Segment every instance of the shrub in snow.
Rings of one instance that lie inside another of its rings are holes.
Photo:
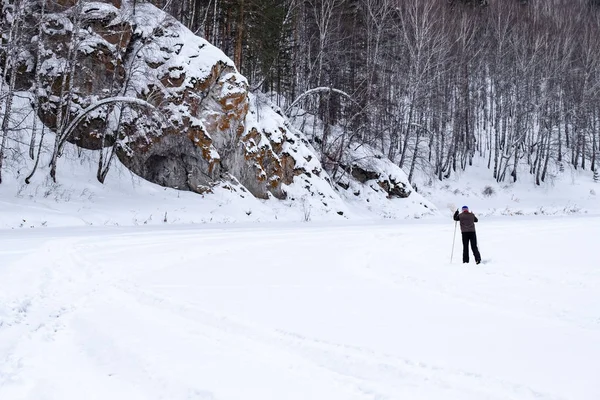
[[[494,195],[495,193],[494,188],[488,185],[483,190],[483,192],[482,192],[485,197],[490,197]]]

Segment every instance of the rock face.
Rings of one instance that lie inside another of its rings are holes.
[[[385,192],[388,198],[408,198],[412,192],[405,180],[398,176],[397,167],[393,164],[380,156],[375,155],[365,159],[359,159],[355,160],[349,165],[345,165],[344,169],[359,182],[363,184],[368,184],[372,181]]]
[[[125,0],[86,1],[82,0],[48,0],[43,10],[41,0],[30,0],[23,31],[31,34],[20,43],[17,84],[20,90],[32,90],[31,99],[41,121],[56,134],[59,142],[67,141],[79,147],[96,151],[99,156],[98,179],[103,180],[107,157],[114,154],[124,166],[143,178],[162,186],[201,193],[210,192],[216,186],[232,191],[242,185],[240,193],[248,191],[257,198],[290,199],[282,205],[293,207],[293,201],[301,206],[306,221],[313,212],[346,217],[355,205],[374,212],[384,208],[384,217],[396,215],[397,204],[388,200],[409,197],[412,189],[404,173],[374,149],[367,146],[350,144],[335,153],[342,155],[329,175],[320,162],[320,157],[300,130],[304,124],[293,123],[263,95],[249,93],[247,81],[221,51],[148,2]],[[411,196],[411,202],[420,202],[420,195]],[[15,1],[5,0],[3,7]],[[4,57],[0,46],[0,60]]]
[[[325,164],[339,195],[348,202],[361,204],[371,211],[376,208],[389,210],[383,213],[386,218],[393,218],[394,212],[388,203],[393,203],[399,207],[404,207],[394,200],[412,198],[405,203],[419,204],[414,208],[424,210],[423,215],[428,213],[433,206],[416,193],[403,170],[387,158],[382,152],[370,145],[358,142],[346,142],[342,136],[345,134],[342,128],[333,126],[330,130],[330,143],[338,143],[329,147],[329,153],[320,157],[325,160],[336,160]],[[322,126],[322,121],[316,120],[302,109],[292,110],[291,123],[299,129],[304,126]],[[306,136],[312,137],[316,144],[322,145],[322,130],[318,130]],[[293,117],[294,113],[299,117]]]
[[[352,151],[348,149],[345,154],[343,167],[347,174],[364,186],[367,186],[376,191],[384,190],[383,191],[388,199],[397,198],[406,198],[410,196],[412,192],[411,186],[408,184],[408,180],[403,171],[374,149],[364,144],[357,150]],[[342,180],[336,183],[347,191],[349,187],[349,183]]]
[[[124,165],[147,180],[164,186],[204,193],[220,179],[237,180],[255,196],[285,198],[296,177],[308,179],[323,179],[319,163],[298,134],[292,131],[279,111],[250,96],[246,79],[238,73],[231,60],[203,39],[194,35],[178,22],[150,4],[138,2],[134,11],[132,2],[124,0],[86,1],[62,0],[53,4],[46,12],[43,23],[43,50],[40,55],[38,72],[44,89],[39,91],[39,118],[56,133],[63,132],[67,123],[100,100],[110,98],[135,98],[147,102],[147,106],[121,101],[100,107],[87,115],[65,139],[83,148],[95,150],[112,149]],[[35,72],[30,65],[20,78],[31,83]],[[40,12],[32,12],[32,24],[38,24]]]

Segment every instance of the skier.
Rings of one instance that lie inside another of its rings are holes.
[[[475,227],[475,223],[479,221],[474,214],[470,212],[467,206],[463,206],[460,215],[458,208],[455,212],[453,218],[456,221],[460,221],[460,226],[462,235],[463,251],[463,263],[469,263],[469,254],[468,247],[470,241],[471,247],[475,258],[476,264],[480,264],[481,258],[477,245],[477,241]]]

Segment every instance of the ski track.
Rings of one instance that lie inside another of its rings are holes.
[[[423,364],[385,354],[378,354],[368,349],[313,339],[285,331],[266,331],[252,325],[211,314],[188,304],[174,303],[163,297],[156,297],[138,290],[125,289],[132,296],[129,301],[140,301],[155,312],[157,308],[164,309],[166,313],[176,312],[180,315],[187,315],[196,322],[200,322],[204,330],[213,330],[222,339],[224,331],[227,335],[234,336],[232,343],[250,339],[252,345],[266,346],[269,352],[282,351],[286,353],[286,360],[291,359],[298,355],[311,361],[311,368],[317,369],[316,374],[327,374],[329,379],[339,381],[352,387],[369,398],[385,399],[395,397],[384,394],[378,386],[382,384],[377,381],[383,378],[403,382],[409,381],[411,386],[429,385],[433,384],[450,391],[457,385],[461,394],[468,393],[482,399],[503,399],[493,394],[500,389],[504,393],[508,390],[521,398],[554,399],[559,398],[534,391],[527,387],[496,379],[488,378],[478,374]]]
[[[483,258],[494,261],[479,266],[461,264],[458,234],[453,264],[448,263],[453,226],[445,224],[321,227],[302,226],[281,228],[179,229],[50,230],[29,236],[0,234],[0,277],[0,399],[190,399],[194,400],[245,399],[455,399],[592,400],[600,397],[600,384],[587,379],[600,364],[598,347],[588,355],[575,346],[566,360],[581,359],[582,365],[564,366],[579,381],[564,385],[534,373],[529,381],[510,366],[496,365],[490,359],[481,371],[475,367],[478,354],[468,354],[467,360],[456,359],[452,349],[440,356],[419,344],[415,351],[408,344],[422,333],[424,342],[432,336],[427,321],[440,305],[459,319],[449,325],[449,336],[460,334],[461,314],[494,318],[525,324],[520,332],[556,329],[548,342],[562,343],[563,335],[576,335],[600,346],[600,260],[594,253],[594,238],[574,236],[576,232],[597,230],[599,218],[583,220],[495,221],[479,237]],[[411,323],[410,328],[387,348],[377,337],[385,337],[385,325]],[[559,247],[579,252],[573,265]],[[536,363],[534,349],[531,355],[514,354],[516,364],[523,355],[531,365]],[[376,317],[387,310],[380,328],[360,326],[379,321]],[[469,327],[488,333],[485,319]],[[503,326],[498,335],[513,330]],[[389,298],[397,305],[381,303]]]

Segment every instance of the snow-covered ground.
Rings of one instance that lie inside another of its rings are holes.
[[[58,183],[52,183],[46,174],[45,165],[29,186],[22,181],[30,170],[26,168],[4,171],[4,180],[0,188],[0,229],[21,229],[86,226],[121,226],[228,223],[329,221],[333,222],[393,219],[400,220],[437,218],[450,215],[457,208],[467,204],[477,215],[519,217],[529,215],[557,216],[562,215],[600,215],[600,183],[594,182],[590,171],[574,171],[569,168],[541,186],[534,185],[531,176],[525,173],[517,183],[496,183],[485,165],[475,166],[442,182],[423,176],[417,180],[418,192],[405,199],[387,199],[375,196],[361,198],[344,194],[345,206],[343,215],[322,207],[309,196],[285,200],[257,200],[235,184],[225,183],[214,187],[214,193],[203,195],[161,187],[139,178],[117,163],[110,172],[105,184],[99,184],[95,177],[96,154],[89,152],[82,159],[75,159],[75,149],[70,147],[60,170]]]
[[[403,399],[418,400],[552,399],[597,400],[600,396],[600,257],[597,249],[600,220],[598,216],[482,217],[477,229],[484,265],[461,264],[458,234],[453,264],[450,260],[454,224],[449,218],[385,223],[283,224],[51,228],[0,231],[0,400],[124,399],[299,400]]]
[[[510,177],[500,184],[494,180],[492,170],[487,168],[487,160],[475,157],[474,164],[465,171],[459,171],[446,180],[440,182],[428,176],[420,176],[417,183],[420,194],[433,203],[442,211],[448,212],[448,208],[456,208],[465,204],[480,215],[492,216],[555,215],[600,215],[600,182],[595,182],[591,171],[576,170],[567,163],[563,163],[563,172],[558,165],[552,165],[546,181],[537,186],[533,175],[529,174],[527,165],[521,165],[518,182],[513,182]]]

